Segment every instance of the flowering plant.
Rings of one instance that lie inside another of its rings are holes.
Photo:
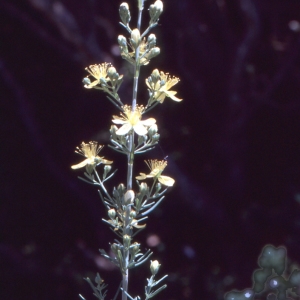
[[[127,159],[127,171],[126,186],[122,182],[109,193],[104,183],[113,176],[115,171],[110,174],[113,162],[100,156],[99,153],[103,146],[94,141],[88,143],[82,142],[81,146],[76,148],[75,152],[85,157],[83,161],[71,167],[74,169],[85,168],[84,177],[79,178],[98,187],[101,199],[107,211],[108,219],[102,219],[118,237],[110,246],[113,255],[109,255],[104,249],[100,250],[102,255],[120,269],[122,277],[120,288],[116,291],[115,300],[121,291],[122,300],[129,298],[133,300],[142,299],[138,296],[133,299],[128,292],[129,278],[129,270],[146,262],[153,253],[149,250],[142,254],[140,244],[132,240],[146,225],[141,223],[147,219],[147,215],[155,209],[164,198],[164,195],[168,188],[173,186],[175,182],[171,177],[162,174],[167,165],[167,161],[150,160],[145,161],[150,169],[150,174],[141,173],[136,177],[137,191],[133,189],[133,167],[135,155],[144,153],[154,148],[159,140],[158,127],[154,118],[143,118],[144,114],[154,107],[164,102],[166,97],[178,102],[182,100],[174,96],[177,92],[170,89],[180,80],[156,69],[151,74],[146,80],[146,84],[149,94],[149,99],[145,105],[137,104],[137,96],[140,67],[147,64],[160,53],[160,49],[156,46],[156,37],[154,33],[148,34],[156,25],[163,10],[163,1],[158,0],[149,7],[150,20],[148,28],[141,34],[140,30],[144,0],[138,0],[138,17],[137,28],[131,29],[129,25],[131,17],[128,3],[121,3],[119,13],[121,20],[120,24],[126,29],[130,36],[127,40],[123,35],[119,35],[118,40],[121,56],[133,66],[133,92],[131,105],[124,104],[118,93],[123,78],[110,63],[95,64],[86,68],[88,76],[82,80],[86,89],[97,89],[106,93],[108,99],[120,110],[120,115],[113,115],[110,131],[110,148],[125,155]],[[160,267],[159,261],[155,260],[150,262],[150,268],[151,276],[147,281],[145,289],[145,300],[152,298],[166,287],[166,284],[155,288],[167,275],[158,280],[155,279]],[[106,286],[98,273],[95,280],[96,287],[89,278],[85,278],[91,286],[96,297],[101,300],[106,299]],[[151,187],[145,182],[149,179],[153,181]],[[99,168],[104,168],[99,175]],[[161,190],[163,184],[166,188]]]

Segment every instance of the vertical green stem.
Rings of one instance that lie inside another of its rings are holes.
[[[129,253],[129,249],[124,247],[126,246],[124,244],[123,247],[123,264],[125,271],[122,276],[123,276],[122,285],[123,291],[127,291],[126,292],[128,291],[128,285],[129,275],[128,271]],[[126,205],[125,212],[124,223],[123,227],[123,231],[124,235],[129,235],[131,238],[131,231],[129,227],[130,219],[131,206],[130,205]],[[127,300],[127,295],[123,292],[122,295],[122,300]]]
[[[127,157],[128,164],[127,179],[127,190],[131,190],[132,188],[133,173],[134,151],[134,131],[132,130],[129,137],[129,153]],[[138,46],[135,53],[134,77],[133,84],[132,108],[132,112],[134,112],[136,108],[137,103],[137,99],[138,83],[140,70],[139,57],[139,53],[140,47]],[[123,264],[124,264],[125,273],[123,275],[123,280],[122,285],[123,291],[122,296],[122,300],[127,300],[127,296],[124,291],[128,292],[129,275],[128,273],[129,251],[124,248],[123,256],[124,260]],[[125,211],[124,234],[128,233],[127,234],[131,236],[131,232],[129,232],[128,227],[131,208],[130,206],[127,206]],[[139,8],[137,28],[140,32],[142,15],[143,5],[144,0],[138,0],[139,4],[138,8]]]

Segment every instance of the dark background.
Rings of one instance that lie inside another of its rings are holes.
[[[300,86],[300,1],[293,0],[165,0],[159,26],[153,30],[162,53],[142,70],[139,92],[140,104],[148,98],[143,79],[156,68],[180,77],[181,82],[174,88],[185,101],[176,103],[168,99],[148,116],[156,117],[161,135],[160,145],[151,155],[159,159],[168,156],[168,167],[165,173],[176,179],[176,184],[159,208],[150,216],[146,230],[136,238],[147,249],[147,238],[157,234],[161,242],[154,250],[153,258],[163,263],[159,275],[169,274],[168,287],[157,299],[221,299],[226,291],[251,287],[251,273],[257,266],[257,258],[264,244],[285,245],[291,262],[300,262]],[[82,277],[93,278],[98,271],[110,286],[108,299],[111,299],[120,279],[119,272],[107,265],[98,252],[99,248],[107,249],[115,237],[102,220],[106,213],[95,188],[77,179],[82,171],[71,171],[70,166],[81,160],[73,151],[82,141],[96,140],[107,145],[112,114],[118,113],[100,91],[84,89],[81,82],[86,73],[84,69],[87,65],[109,61],[126,77],[120,91],[123,102],[130,103],[132,82],[128,75],[132,72],[129,65],[117,55],[117,35],[127,33],[118,23],[119,1],[31,0],[3,0],[0,5],[1,176],[0,296],[2,300],[29,299],[78,299],[79,292],[89,299],[93,299],[92,291]],[[132,273],[129,289],[133,296],[141,295],[149,272],[149,262]],[[109,184],[110,189],[124,179],[125,157],[117,155],[106,146],[102,153],[106,158],[114,160],[119,172]],[[136,171],[146,171],[145,156],[138,158]],[[136,21],[135,1],[130,1],[133,29]],[[145,8],[144,20],[148,22],[148,14]],[[146,9],[151,4],[150,0],[145,3]]]

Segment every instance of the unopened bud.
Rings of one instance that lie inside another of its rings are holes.
[[[125,2],[121,3],[121,4],[119,8],[119,13],[121,20],[124,25],[128,25],[128,22],[129,24],[131,18],[128,4]]]
[[[87,77],[85,77],[82,82],[83,82],[84,85],[87,86],[85,85],[90,85],[91,83],[90,79]]]
[[[140,33],[138,29],[134,29],[133,31],[132,29],[131,36],[131,42],[132,46],[136,49],[139,46],[140,42]]]
[[[130,217],[133,218],[137,217],[136,216],[136,213],[133,209],[130,213]]]
[[[160,48],[156,47],[155,47],[153,48],[149,51],[149,52],[146,57],[147,59],[148,60],[149,60],[155,57],[160,54]]]
[[[131,255],[134,255],[138,253],[139,252],[140,244],[139,244],[135,242],[132,246],[131,244],[130,251]]]
[[[117,189],[120,197],[124,195],[126,189],[124,183],[123,185],[122,183],[118,185]]]
[[[136,194],[132,191],[134,190],[129,190],[125,193],[124,198],[124,203],[125,205],[129,205],[129,204],[133,203],[135,195]]]
[[[141,193],[142,194],[146,194],[148,189],[147,183],[143,182],[139,185],[140,194]]]
[[[115,68],[113,67],[109,67],[107,71],[107,75],[111,80],[114,79],[117,73]]]
[[[147,139],[147,136],[145,135],[143,136],[139,136],[138,139],[138,143],[139,145],[143,143],[146,143]]]
[[[123,35],[119,35],[118,38],[118,42],[120,46],[125,47],[127,46],[127,42],[125,37]]]
[[[152,137],[152,141],[155,142],[157,142],[159,140],[160,136],[160,134],[154,134]]]
[[[118,244],[114,243],[111,245],[111,249],[113,253],[117,256],[118,254],[118,250],[120,250],[120,246]]]
[[[161,184],[158,182],[156,185],[156,189],[155,194],[158,194],[161,189]]]
[[[106,85],[107,83],[106,79],[102,77],[101,76],[100,81],[101,85]]]
[[[153,48],[154,46],[155,48],[156,42],[156,38],[155,34],[150,34],[148,37],[147,41],[149,49]]]
[[[150,5],[149,12],[150,16],[150,20],[149,25],[157,23],[158,20],[163,10],[163,4],[161,0],[157,0],[154,4]]]
[[[123,238],[123,245],[126,247],[124,248],[129,248],[130,247],[131,237],[128,235],[124,235]]]
[[[158,70],[159,69],[154,69],[152,72],[151,77],[154,83],[155,82],[156,83],[160,78],[160,74]]]
[[[111,219],[115,219],[116,215],[116,213],[115,209],[109,209],[108,211],[108,215]]]
[[[151,270],[152,275],[156,275],[159,270],[160,266],[161,266],[157,260],[153,261],[151,261],[150,268],[150,272]]]
[[[153,124],[153,126],[152,124],[148,130],[148,134],[150,138],[151,137],[155,134],[157,133],[158,129],[157,125],[155,124]]]
[[[128,54],[128,48],[126,39],[123,35],[119,35],[118,38],[119,47],[122,55],[122,53]]]
[[[110,171],[111,170],[111,166],[110,165],[106,165],[104,166],[103,179],[105,179],[107,175]]]

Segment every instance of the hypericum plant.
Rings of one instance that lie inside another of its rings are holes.
[[[129,23],[131,18],[128,4],[124,2],[120,5],[119,12],[121,20],[120,24],[124,27],[129,35],[128,39],[122,35],[117,36],[122,58],[131,64],[133,68],[133,91],[131,105],[126,104],[125,100],[121,99],[118,93],[123,78],[110,63],[95,64],[86,68],[89,74],[83,81],[85,89],[98,89],[106,93],[108,98],[120,111],[120,115],[115,115],[111,118],[113,124],[110,129],[110,148],[125,155],[127,159],[127,172],[126,185],[121,183],[110,193],[105,186],[105,182],[113,176],[115,172],[110,173],[112,161],[98,155],[103,147],[94,141],[86,143],[82,142],[75,152],[85,157],[84,161],[72,166],[72,169],[86,168],[84,174],[85,178],[78,177],[82,180],[99,187],[99,194],[104,205],[107,210],[108,218],[103,220],[118,237],[110,246],[113,256],[108,255],[105,250],[100,250],[101,254],[119,268],[122,275],[121,284],[114,298],[115,300],[121,290],[122,300],[130,299],[142,299],[138,296],[133,298],[128,294],[129,270],[138,266],[147,261],[152,254],[151,250],[141,253],[140,244],[134,241],[134,237],[147,225],[141,223],[147,219],[147,215],[155,209],[164,198],[165,191],[176,182],[171,178],[162,174],[168,161],[150,160],[145,161],[150,170],[150,174],[142,173],[135,177],[136,181],[136,190],[133,186],[133,168],[135,155],[144,153],[154,148],[160,139],[155,118],[144,118],[144,114],[168,98],[178,102],[182,100],[176,97],[176,91],[169,90],[180,80],[156,69],[151,74],[145,81],[149,94],[148,101],[143,104],[138,104],[138,83],[141,66],[149,64],[150,60],[159,54],[160,50],[156,45],[156,37],[153,33],[149,34],[150,30],[156,26],[163,9],[162,1],[158,0],[149,7],[150,21],[146,30],[141,33],[141,23],[144,0],[138,0],[138,15],[137,28],[131,29]],[[166,285],[155,288],[167,275],[156,281],[155,277],[160,267],[159,262],[155,260],[150,263],[151,276],[147,281],[145,288],[145,300],[152,298],[166,287]],[[105,299],[106,293],[106,286],[98,273],[95,280],[96,287],[89,278],[85,278],[91,286],[96,297],[101,300]],[[148,179],[153,182],[148,185]]]

